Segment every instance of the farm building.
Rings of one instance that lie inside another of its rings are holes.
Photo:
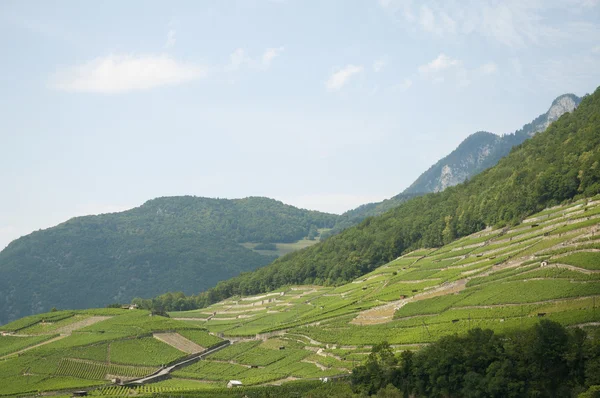
[[[243,383],[241,381],[237,380],[230,380],[227,385],[227,388],[239,387],[242,386]]]

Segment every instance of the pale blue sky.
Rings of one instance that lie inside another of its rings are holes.
[[[398,194],[433,163],[451,151],[468,135],[481,129],[501,134],[511,132],[546,111],[554,97],[569,91],[581,96],[600,85],[600,6],[598,0],[526,1],[417,1],[376,0],[302,1],[44,1],[6,0],[0,3],[0,110],[0,177],[4,188],[0,197],[0,249],[17,237],[75,216],[131,208],[157,196],[188,194],[231,198],[255,195],[273,197],[297,206],[339,213],[362,204]]]

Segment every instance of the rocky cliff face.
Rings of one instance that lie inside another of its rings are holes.
[[[513,146],[520,144],[537,133],[543,131],[553,122],[565,113],[573,111],[582,99],[572,94],[565,94],[555,99],[547,112],[539,116],[530,123],[514,133],[500,136],[487,132],[478,132],[466,138],[453,152],[439,161],[424,173],[407,189],[402,193],[407,194],[438,192],[463,182],[469,178],[494,165],[503,157],[507,155]]]

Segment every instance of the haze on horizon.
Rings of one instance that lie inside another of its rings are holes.
[[[176,2],[172,4],[156,1],[55,2],[9,1],[0,3],[0,24],[3,59],[0,69],[1,134],[0,174],[4,187],[0,201],[0,249],[19,236],[60,223],[73,216],[125,210],[157,196],[188,195],[228,198],[267,196],[300,207],[337,213],[398,194],[431,165],[454,149],[467,136],[481,129],[499,134],[511,133],[547,110],[555,96],[570,92],[582,97],[600,84],[600,0],[424,2],[391,0],[319,2],[292,0]]]

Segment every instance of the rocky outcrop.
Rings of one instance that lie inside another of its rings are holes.
[[[573,111],[582,99],[572,94],[564,94],[555,99],[547,112],[539,116],[521,129],[513,133],[501,136],[487,132],[478,132],[468,137],[451,153],[439,161],[419,177],[403,194],[410,194],[434,192],[442,191],[448,187],[461,183],[484,170],[495,165],[500,159],[508,154],[513,146],[520,144],[537,133],[543,131],[553,122],[565,113]]]

